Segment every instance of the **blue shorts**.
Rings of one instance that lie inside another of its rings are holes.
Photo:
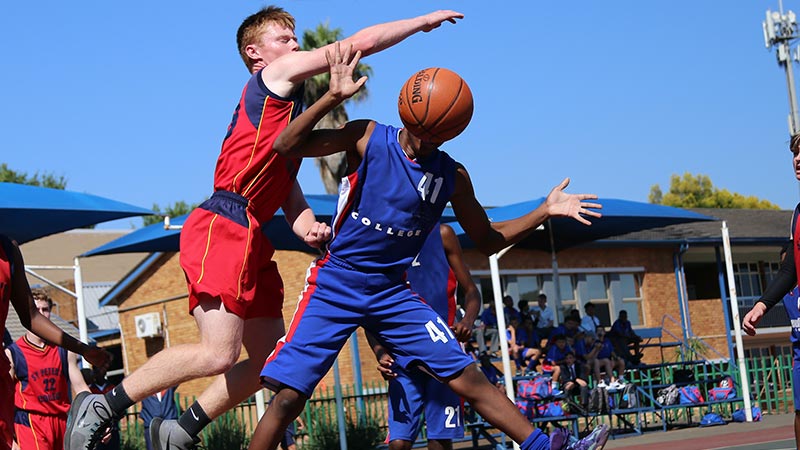
[[[352,333],[360,326],[377,338],[394,357],[398,365],[405,368],[422,365],[433,375],[442,378],[452,377],[474,362],[464,353],[444,320],[405,284],[403,274],[365,273],[354,270],[346,263],[328,254],[311,265],[304,289],[286,335],[278,341],[275,349],[267,359],[261,374],[263,384],[274,391],[284,385],[292,388],[310,397],[319,381],[327,374],[339,352]]]
[[[796,357],[794,357],[792,365],[792,389],[793,393],[794,407],[796,412],[800,412],[800,360]]]
[[[464,437],[462,400],[450,388],[426,374],[416,369],[409,371],[400,368],[396,368],[397,377],[389,382],[389,416],[388,420],[389,440],[402,440],[414,442],[419,434],[423,409],[427,428],[427,439],[459,439]]]

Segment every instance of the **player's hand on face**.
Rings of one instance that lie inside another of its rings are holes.
[[[101,367],[107,370],[109,366],[112,359],[112,355],[108,352],[95,346],[90,346],[83,352],[83,356],[92,366]]]
[[[752,336],[756,335],[756,331],[755,327],[759,322],[763,316],[766,311],[766,307],[763,303],[757,302],[749,312],[745,316],[743,320],[742,327],[745,332],[749,335]]]
[[[361,57],[361,51],[357,51],[351,58],[352,49],[352,45],[346,46],[343,54],[339,40],[334,45],[334,51],[333,55],[326,49],[326,56],[329,66],[330,78],[329,89],[329,93],[339,100],[343,100],[351,97],[366,83],[367,77],[363,76],[357,81],[353,81],[353,75]]]
[[[312,248],[320,248],[330,239],[331,229],[325,222],[315,222],[306,234],[303,241]]]
[[[459,342],[468,342],[472,335],[472,327],[467,325],[460,321],[452,326],[451,329],[453,333]]]
[[[454,24],[456,23],[456,19],[463,19],[464,15],[455,11],[447,10],[439,10],[431,13],[425,16],[426,24],[423,28],[423,32],[428,32],[440,26],[443,22],[447,21]]]
[[[603,217],[600,213],[587,208],[602,209],[602,204],[584,201],[589,200],[597,199],[596,194],[568,194],[563,191],[569,185],[570,179],[566,177],[559,185],[553,188],[547,197],[545,203],[551,216],[560,216],[571,217],[587,226],[592,223],[583,216],[588,216],[598,218]]]

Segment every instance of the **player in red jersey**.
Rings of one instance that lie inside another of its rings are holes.
[[[70,390],[74,393],[89,390],[80,371],[77,355],[63,348],[54,346],[29,331],[4,351],[11,364],[10,373],[15,382],[14,404],[16,408],[14,423],[16,441],[21,449],[53,450],[62,449],[66,423],[66,418],[72,396]],[[32,291],[35,304],[40,314],[49,319],[53,303],[44,291],[37,289]]]
[[[261,225],[270,220],[279,206],[283,209],[295,233],[311,246],[319,247],[330,235],[330,227],[316,222],[295,179],[301,159],[281,156],[272,150],[274,140],[290,121],[302,111],[303,80],[327,70],[326,47],[307,52],[299,50],[293,17],[279,7],[268,7],[245,19],[237,33],[239,51],[252,76],[245,86],[222,145],[215,172],[213,195],[189,216],[181,233],[181,264],[189,284],[190,311],[194,316],[201,335],[200,343],[172,347],[157,354],[105,396],[94,395],[77,399],[71,411],[68,425],[67,450],[92,449],[110,418],[96,413],[99,407],[117,415],[136,402],[165,388],[199,377],[220,375],[177,422],[154,420],[150,430],[154,448],[190,448],[196,444],[199,431],[213,419],[251,395],[260,388],[258,375],[265,359],[284,332],[282,314],[283,286],[275,264],[271,259],[274,248],[261,232]],[[367,55],[385,49],[420,31],[430,31],[446,21],[454,22],[463,15],[452,11],[438,11],[428,15],[367,27],[344,41]],[[237,363],[243,344],[250,358]],[[91,424],[86,427],[72,427],[77,422]]]
[[[96,347],[87,345],[75,339],[64,332],[38,311],[24,272],[24,261],[17,245],[7,237],[0,233],[0,324],[4,333],[9,304],[13,305],[22,325],[27,329],[54,345],[65,348],[74,353],[82,354],[92,365],[106,367],[110,361],[110,354]],[[10,376],[10,363],[7,357],[0,357],[0,450],[7,450],[11,448],[13,436],[14,404],[14,382]]]

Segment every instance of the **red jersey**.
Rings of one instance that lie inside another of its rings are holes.
[[[267,223],[286,199],[295,180],[302,159],[288,159],[273,151],[273,144],[280,132],[302,111],[303,85],[299,86],[289,98],[280,97],[269,91],[262,79],[260,71],[253,75],[244,88],[240,101],[235,110],[216,165],[213,189],[234,192],[248,199],[250,203],[250,209],[261,224]]]
[[[15,373],[18,379],[15,389],[15,406],[19,409],[45,415],[66,416],[70,403],[70,392],[68,368],[67,350],[47,344],[42,349],[29,341],[24,335],[10,346]]]
[[[11,249],[11,242],[4,236],[0,234],[0,323],[2,326],[2,330],[1,334],[5,332],[5,326],[8,314],[11,294],[12,266],[11,259],[12,257],[10,253]],[[4,367],[1,360],[0,367]]]

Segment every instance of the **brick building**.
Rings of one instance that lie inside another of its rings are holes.
[[[539,292],[545,292],[558,320],[571,308],[582,310],[586,302],[593,301],[603,324],[608,326],[624,308],[635,327],[663,327],[664,331],[681,339],[687,335],[701,338],[716,350],[705,355],[710,359],[728,356],[723,300],[727,301],[720,227],[721,221],[679,225],[621,236],[558,252],[560,299],[555,298],[550,254],[538,250],[512,249],[500,259],[500,271],[504,293],[534,303]],[[155,253],[146,258],[100,301],[118,306],[125,369],[127,373],[140,366],[148,357],[166,346],[196,341],[198,336],[195,324],[187,309],[185,282],[176,253]],[[779,248],[787,238],[791,211],[716,210],[694,210],[724,220],[730,229],[740,309],[745,313],[777,269]],[[275,258],[285,282],[284,316],[287,327],[303,286],[306,270],[316,255],[300,251],[277,251]],[[784,327],[789,323],[776,308],[765,321],[766,327],[757,339],[746,339],[745,346],[758,352],[775,351],[788,344]],[[486,300],[492,298],[488,259],[473,249],[465,249],[465,259]],[[363,382],[378,381],[373,357],[360,330],[358,347]],[[137,337],[136,318],[154,312],[163,331],[153,337]],[[342,382],[348,384],[354,381],[353,350],[349,344],[342,352],[339,360]],[[202,379],[186,383],[178,390],[183,395],[197,395],[211,380]],[[659,351],[650,349],[645,357],[650,360],[662,359]],[[325,386],[333,386],[332,373],[322,381]],[[666,349],[663,358],[674,359],[673,349]]]

